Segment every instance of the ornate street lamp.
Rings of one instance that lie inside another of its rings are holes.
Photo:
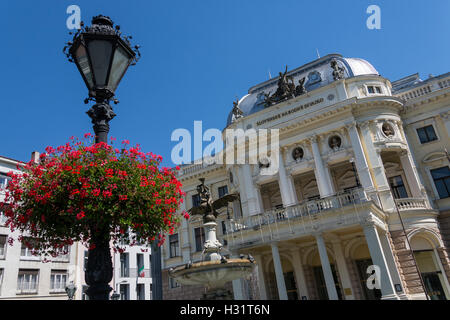
[[[65,290],[68,296],[68,300],[73,300],[75,293],[77,289],[77,288],[74,284],[72,280],[65,288]]]
[[[94,131],[96,135],[96,142],[103,142],[107,143],[107,135],[109,131],[109,121],[113,119],[115,115],[109,103],[111,99],[117,104],[118,100],[114,98],[116,88],[130,65],[134,65],[140,57],[139,46],[131,47],[129,40],[131,36],[122,36],[119,26],[115,26],[112,20],[108,17],[101,15],[92,18],[92,23],[91,27],[85,27],[81,22],[81,27],[64,49],[64,51],[70,62],[75,63],[89,91],[89,97],[85,100],[85,104],[94,99],[96,103],[87,113],[91,118],[94,125]]]
[[[89,96],[84,103],[88,103],[91,99],[96,102],[87,113],[92,120],[96,143],[101,142],[108,143],[107,137],[109,130],[109,121],[116,117],[108,101],[119,102],[114,97],[116,88],[130,65],[134,65],[140,57],[138,45],[132,48],[128,37],[122,35],[119,26],[114,26],[111,18],[101,15],[92,18],[92,25],[86,28],[82,22],[81,27],[75,34],[72,41],[67,43],[64,52],[70,61],[75,63],[88,89]],[[89,251],[88,261],[85,276],[85,280],[89,287],[86,292],[91,300],[109,300],[109,294],[112,289],[109,284],[113,276],[113,270],[111,254],[109,246],[110,235],[108,230],[95,230],[96,226],[92,226],[92,238],[95,248]]]

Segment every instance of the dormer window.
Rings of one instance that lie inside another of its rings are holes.
[[[367,90],[368,94],[382,94],[382,91],[381,86],[377,86],[372,85],[368,86],[367,85]]]

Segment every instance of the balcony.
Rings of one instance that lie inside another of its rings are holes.
[[[290,230],[293,234],[294,227],[299,224],[306,228],[306,224],[316,221],[322,216],[326,216],[329,214],[338,212],[338,209],[344,209],[345,207],[354,206],[365,203],[372,202],[366,196],[362,189],[355,189],[322,199],[303,202],[289,207],[269,210],[261,214],[240,218],[242,219],[227,221],[227,237],[234,233],[246,231],[256,231],[261,230],[261,238],[265,237],[262,232],[262,228],[267,228],[270,240],[283,234],[282,227],[286,231]]]
[[[395,199],[395,201],[396,205],[399,210],[400,211],[417,210],[421,210],[430,209],[426,200],[427,199],[421,198],[403,198],[399,199]]]
[[[124,268],[126,269],[121,269],[120,276],[122,278],[151,278],[151,270],[149,269],[144,269],[141,273],[141,275],[138,274],[138,269],[136,268]]]

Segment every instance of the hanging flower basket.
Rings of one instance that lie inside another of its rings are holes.
[[[19,239],[37,254],[48,256],[57,256],[64,247],[78,240],[93,249],[98,241],[112,241],[113,248],[122,252],[124,245],[149,245],[156,240],[160,246],[164,242],[165,234],[173,232],[181,217],[176,212],[184,194],[181,189],[181,184],[175,177],[176,170],[164,167],[160,168],[162,157],[151,153],[143,153],[139,146],[128,147],[129,142],[125,139],[119,149],[105,143],[92,144],[92,134],[86,134],[84,142],[72,137],[68,143],[55,149],[47,146],[46,153],[41,154],[39,164],[31,161],[23,166],[20,173],[9,172],[11,180],[7,188],[4,202],[1,206],[7,218],[7,223],[12,231],[18,230],[28,236]],[[109,237],[104,240],[98,237]]]

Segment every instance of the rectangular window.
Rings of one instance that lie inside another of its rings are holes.
[[[228,194],[228,187],[226,186],[222,186],[218,188],[218,190],[219,198],[220,198]]]
[[[169,240],[170,258],[171,258],[179,256],[179,245],[178,234],[174,234],[169,236]]]
[[[23,241],[21,245],[21,259],[24,260],[40,260],[40,256],[38,255],[33,254],[34,252],[34,250],[30,248],[28,248],[26,244],[24,242],[32,243],[33,239],[24,237],[22,241]]]
[[[84,254],[83,269],[85,273],[87,269],[88,259],[88,254],[89,256],[88,250],[86,250],[85,249]]]
[[[145,277],[144,260],[144,255],[139,253],[136,255],[137,269],[137,276],[140,277]]]
[[[61,262],[69,262],[70,258],[70,249],[68,245],[66,245],[62,248],[58,248],[57,251],[59,254],[55,259],[54,257],[54,261]]]
[[[67,278],[68,276],[67,271],[53,271],[52,269],[51,273],[50,282],[50,292],[53,293],[65,292],[65,288],[67,283]]]
[[[82,300],[89,300],[89,297],[86,292],[88,288],[88,286],[87,285],[83,285],[82,288]]]
[[[137,300],[145,300],[145,285],[143,284],[137,284]]]
[[[406,198],[408,198],[408,196],[403,180],[401,176],[397,176],[389,178],[389,182],[395,199]]]
[[[442,199],[450,197],[450,168],[447,166],[441,168],[430,170],[433,179],[440,199]]]
[[[120,253],[120,276],[123,277],[129,277],[129,254],[127,253]]]
[[[6,215],[2,212],[0,212],[0,226],[5,226],[7,219]]]
[[[180,287],[180,285],[175,279],[170,277],[169,280],[169,284],[171,289]]]
[[[0,235],[0,259],[5,259],[6,254],[7,242],[7,236],[5,235]]]
[[[0,269],[0,295],[1,293],[2,281],[3,279],[4,269]]]
[[[367,90],[369,94],[382,94],[382,91],[380,86],[367,86]]]
[[[18,294],[28,294],[37,293],[38,289],[39,271],[37,270],[28,270],[20,269],[18,274],[17,291]]]
[[[150,288],[150,300],[153,300],[153,291],[152,284],[151,282],[149,286]]]
[[[6,188],[8,184],[11,179],[12,178],[8,177],[5,173],[0,173],[0,189],[4,189]]]
[[[437,140],[438,139],[434,129],[433,125],[429,125],[424,127],[418,128],[416,129],[421,143],[422,144]]]
[[[195,244],[196,252],[199,252],[203,250],[203,246],[205,239],[205,235],[203,227],[199,227],[194,229],[195,239]]]
[[[196,195],[192,195],[192,203],[193,207],[197,207],[200,206],[201,201],[200,196],[199,194],[194,194]]]
[[[129,284],[120,284],[120,299],[123,300],[129,300]]]

